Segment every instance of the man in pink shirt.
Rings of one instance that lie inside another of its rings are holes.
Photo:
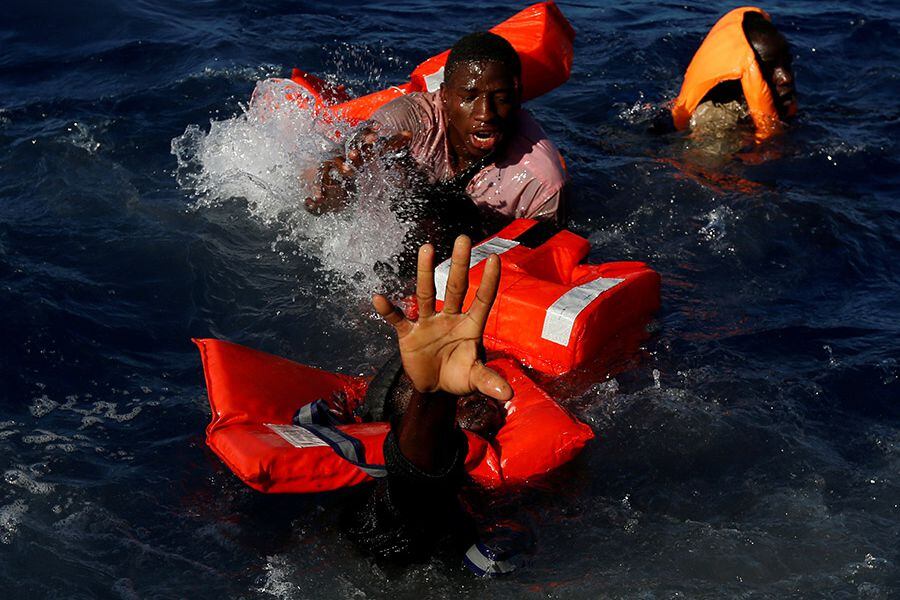
[[[478,32],[464,37],[452,47],[444,69],[444,81],[437,92],[413,93],[399,98],[380,108],[351,144],[346,157],[339,157],[325,163],[321,169],[317,194],[306,202],[307,209],[314,214],[336,209],[347,203],[353,191],[353,181],[357,171],[374,155],[390,153],[405,147],[418,175],[440,195],[449,190],[467,198],[467,207],[457,202],[439,202],[448,212],[463,213],[477,207],[476,219],[481,221],[483,234],[519,217],[542,219],[562,227],[565,219],[564,191],[566,175],[559,152],[530,114],[520,107],[521,65],[517,53],[505,39],[492,33]],[[444,214],[451,222],[460,215]]]

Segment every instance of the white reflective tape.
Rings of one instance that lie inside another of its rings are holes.
[[[429,75],[424,76],[423,78],[425,82],[427,91],[433,93],[439,89],[444,80],[444,67],[442,66],[439,70]]]
[[[266,424],[266,426],[293,446],[297,448],[319,447],[323,446],[328,447],[328,444],[306,429],[302,427],[294,425],[272,424]]]
[[[623,279],[613,278],[599,278],[568,290],[547,309],[542,330],[542,338],[546,339],[564,346],[568,346],[575,320],[582,311],[603,293],[612,288],[623,281]]]
[[[471,569],[478,575],[484,577],[489,577],[493,575],[509,573],[516,569],[516,565],[512,561],[497,560],[490,558],[483,553],[479,547],[479,544],[473,544],[468,550],[465,555],[465,559]]]
[[[511,249],[519,245],[519,242],[503,238],[496,237],[480,244],[472,248],[469,267],[470,270],[474,267],[483,262],[492,254],[502,254]],[[436,298],[442,302],[445,298],[446,287],[451,264],[451,259],[447,259],[437,266],[434,273],[435,286],[436,290]]]

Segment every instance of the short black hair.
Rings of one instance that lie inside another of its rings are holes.
[[[758,39],[767,36],[777,37],[781,35],[777,28],[759,12],[751,11],[744,14],[742,25],[746,38],[752,43],[754,38]]]
[[[498,62],[511,71],[514,77],[521,78],[521,62],[518,54],[511,44],[504,38],[491,32],[479,31],[467,35],[458,40],[451,49],[445,65],[444,80],[448,80],[458,67],[466,63],[481,62]]]

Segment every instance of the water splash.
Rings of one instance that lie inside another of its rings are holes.
[[[303,88],[288,80],[269,79],[258,83],[250,103],[241,114],[223,121],[211,121],[209,132],[204,132],[196,125],[188,126],[184,134],[172,140],[172,152],[179,162],[176,176],[180,185],[194,196],[198,209],[211,209],[225,202],[246,201],[251,216],[278,231],[276,249],[286,242],[300,254],[317,258],[325,271],[335,274],[362,298],[381,285],[374,269],[379,262],[396,267],[396,259],[409,226],[400,222],[390,208],[391,196],[402,186],[386,170],[375,167],[359,175],[357,201],[343,211],[316,217],[306,212],[304,199],[313,194],[316,171],[323,161],[338,154],[340,147],[334,138],[345,139],[351,132],[349,127],[323,119],[311,109],[292,99],[304,94]]]

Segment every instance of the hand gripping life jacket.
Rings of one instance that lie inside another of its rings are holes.
[[[572,67],[574,31],[553,1],[533,4],[490,30],[505,38],[518,52],[522,67],[522,99],[527,100],[540,96],[567,81]],[[368,119],[377,109],[398,97],[413,92],[435,92],[443,81],[444,67],[450,51],[446,50],[422,63],[412,71],[409,82],[398,85],[354,99],[350,98],[343,86],[332,85],[315,76],[298,69],[293,70],[291,80],[302,88],[288,96],[291,100],[306,105],[312,100],[318,113],[326,118],[337,117],[353,126]]]
[[[732,10],[721,18],[710,31],[697,51],[687,69],[680,92],[671,110],[675,127],[680,130],[687,130],[692,115],[701,101],[716,85],[729,80],[739,80],[759,139],[766,139],[780,130],[780,122],[771,91],[761,72],[753,50],[745,35],[742,25],[745,13],[756,12],[771,21],[767,12],[755,7],[743,7]]]
[[[330,373],[239,345],[215,339],[193,340],[200,349],[212,415],[207,431],[207,444],[236,476],[257,491],[273,493],[297,493],[322,492],[355,485],[384,475],[383,443],[390,426],[385,422],[334,425],[325,414],[338,403],[351,411],[362,403],[367,384],[366,379]],[[503,359],[490,362],[489,366],[504,376],[513,388],[514,396],[507,406],[506,422],[492,442],[466,431],[468,446],[466,469],[474,480],[487,488],[522,483],[558,467],[573,458],[594,435],[589,427],[577,420],[537,387],[513,361]]]
[[[487,319],[483,342],[488,350],[502,352],[543,373],[562,374],[578,367],[600,354],[600,350],[618,333],[630,327],[644,326],[660,307],[660,276],[643,262],[615,262],[600,264],[581,264],[591,249],[587,240],[567,230],[560,231],[545,241],[545,225],[533,219],[517,219],[499,232],[473,248],[470,261],[469,284],[464,309],[471,305],[484,272],[485,261],[491,253],[501,255],[501,276],[497,298]],[[439,310],[443,305],[450,264],[449,259],[435,268],[436,304]]]

